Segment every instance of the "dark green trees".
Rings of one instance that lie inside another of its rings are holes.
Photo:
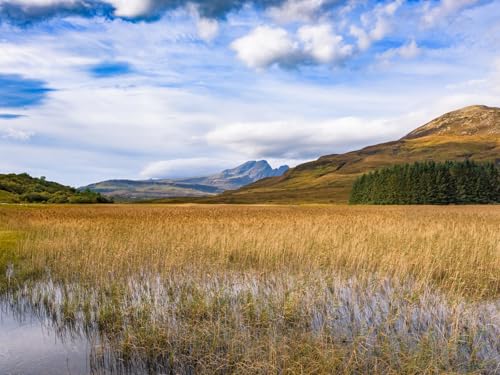
[[[475,204],[500,203],[500,169],[492,163],[476,163],[468,160],[463,162],[454,162],[436,163],[432,161],[412,164],[397,165],[379,170],[363,175],[356,180],[352,189],[350,203],[355,204]]]

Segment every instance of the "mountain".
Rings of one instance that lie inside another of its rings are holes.
[[[112,202],[95,192],[83,191],[78,191],[74,188],[54,182],[48,181],[43,177],[39,178],[32,177],[25,173],[21,174],[0,174],[0,203],[109,203]]]
[[[284,175],[259,181],[237,190],[224,193],[204,201],[208,202],[245,203],[328,202],[347,203],[352,185],[358,175],[382,167],[398,164],[429,160],[440,161],[454,160],[459,161],[467,159],[478,161],[493,161],[500,164],[500,108],[481,106],[472,106],[448,113],[418,128],[399,140],[376,145],[343,154],[334,154],[321,157],[317,160],[303,164],[291,169]]]
[[[141,180],[137,181],[129,180],[111,180],[89,185],[80,189],[86,189],[119,199],[126,200],[135,200],[156,199],[176,197],[197,197],[215,195],[223,192],[227,190],[238,189],[245,185],[267,178],[280,176],[288,170],[288,166],[282,166],[276,169],[272,168],[266,160],[249,161],[235,168],[225,170],[217,174],[208,176],[176,179]]]
[[[448,113],[424,125],[409,133],[404,139],[413,139],[428,136],[483,136],[500,137],[500,109],[486,106],[470,106],[459,110]]]
[[[281,176],[290,168],[285,165],[275,169],[272,168],[267,161],[262,160],[260,161],[249,161],[235,168],[225,170],[220,173],[211,176],[205,177],[185,179],[178,179],[177,182],[181,182],[185,184],[197,184],[217,187],[221,190],[233,190],[265,178]]]

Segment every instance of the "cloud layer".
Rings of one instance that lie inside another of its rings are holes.
[[[255,0],[251,1],[239,0],[220,0],[216,1],[210,0],[0,0],[0,16],[12,21],[25,22],[37,21],[58,16],[76,15],[86,17],[95,17],[100,16],[133,20],[155,20],[164,13],[179,8],[194,5],[205,18],[223,18],[228,12],[240,9],[246,4],[250,3],[257,7],[264,8],[282,3],[282,0]]]
[[[229,160],[206,158],[186,158],[184,159],[173,159],[162,161],[157,161],[147,164],[140,173],[141,178],[161,178],[167,176],[170,178],[184,178],[205,176],[218,173],[225,169],[235,167],[238,161],[233,160]]]
[[[413,128],[445,112],[470,104],[500,105],[500,34],[498,1],[410,1],[394,0],[370,1],[310,0],[259,1],[185,1],[0,0],[0,173],[25,171],[78,186],[109,178],[169,177],[211,173],[254,159],[269,159],[277,165],[295,163],[401,137]]]

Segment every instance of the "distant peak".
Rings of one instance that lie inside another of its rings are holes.
[[[258,162],[254,160],[253,161],[249,161],[245,162],[239,166],[241,166],[254,165]]]
[[[472,105],[445,114],[418,128],[407,135],[402,139],[411,139],[433,135],[440,136],[460,136],[483,135],[500,135],[500,108],[484,106],[485,105]]]
[[[217,176],[222,176],[225,178],[245,177],[250,179],[252,182],[262,178],[277,176],[281,175],[289,169],[288,166],[281,166],[280,168],[274,169],[271,166],[266,160],[257,160],[259,161],[252,160],[244,163],[234,168],[225,170]]]
[[[268,166],[270,167],[269,163],[265,160],[260,160],[258,161],[254,160],[250,160],[252,161],[248,161],[232,169],[245,168],[251,168],[257,166]]]
[[[268,160],[258,160],[260,161],[256,161],[256,164],[265,165],[269,165],[270,167],[270,164],[266,161]]]

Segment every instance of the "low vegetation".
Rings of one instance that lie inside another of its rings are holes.
[[[492,163],[479,164],[471,161],[437,163],[432,162],[398,165],[381,169],[361,176],[355,181],[351,192],[350,203],[357,204],[478,204],[500,203],[500,169]]]
[[[25,173],[21,174],[0,174],[0,202],[7,203],[106,203],[111,203],[110,199],[106,198],[99,193],[93,192],[89,190],[81,191],[71,187],[65,186],[55,182],[47,181],[45,177],[35,178]]]
[[[495,206],[399,207],[327,206],[51,206],[4,207],[0,207],[1,297],[20,312],[33,311],[50,319],[59,332],[87,335],[100,344],[92,353],[92,362],[96,369],[111,368],[118,372],[146,370],[152,373],[360,373],[383,374],[496,373],[500,365],[500,233],[500,209]]]

